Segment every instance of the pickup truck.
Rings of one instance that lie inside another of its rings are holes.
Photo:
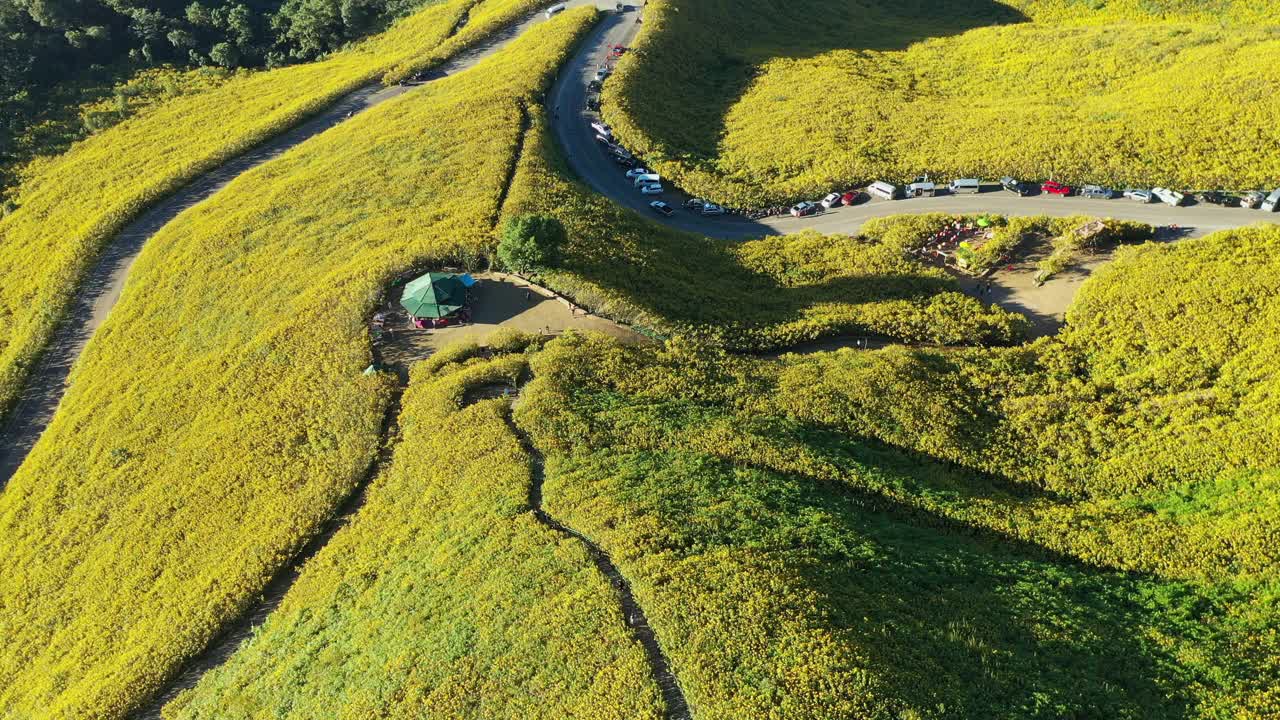
[[[1152,193],[1161,201],[1171,206],[1177,207],[1185,203],[1186,197],[1184,194],[1167,188],[1158,187],[1153,189]]]

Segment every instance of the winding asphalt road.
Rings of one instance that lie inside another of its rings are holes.
[[[590,123],[599,117],[585,107],[589,84],[599,63],[608,56],[611,45],[631,46],[643,25],[639,8],[607,17],[560,72],[549,101],[553,114],[554,133],[572,169],[588,186],[618,203],[676,228],[722,239],[744,239],[811,229],[826,233],[856,234],[866,220],[895,214],[932,212],[1062,216],[1085,215],[1136,221],[1158,226],[1175,224],[1186,229],[1186,238],[1264,221],[1279,222],[1278,216],[1260,211],[1200,204],[1177,208],[1159,204],[1140,204],[1127,199],[1101,200],[1045,195],[1018,197],[995,187],[979,195],[952,195],[896,201],[873,200],[805,218],[775,217],[756,222],[735,216],[704,217],[679,209],[688,196],[672,190],[660,198],[677,207],[677,214],[666,220],[654,215],[647,204],[657,198],[639,194],[594,139]]]
[[[14,406],[0,427],[0,490],[10,480],[50,422],[66,390],[70,372],[88,342],[119,299],[131,267],[148,240],[182,212],[210,198],[237,177],[273,159],[310,138],[366,110],[412,90],[414,85],[385,87],[373,83],[348,94],[310,120],[199,177],[155,205],[129,224],[106,246],[85,277],[66,316],[28,378]],[[540,11],[489,38],[428,73],[431,80],[462,72],[497,52],[534,25],[546,19]],[[567,6],[597,5],[613,8],[613,4],[588,0],[568,0]]]

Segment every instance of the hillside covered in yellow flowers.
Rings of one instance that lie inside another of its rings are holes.
[[[850,234],[809,231],[731,241],[687,233],[606,198],[575,177],[556,141],[553,83],[609,17],[610,4],[543,14],[474,67],[416,85],[248,170],[150,235],[119,300],[75,364],[58,411],[0,497],[0,720],[580,719],[585,720],[1061,720],[1273,720],[1280,712],[1280,228],[1269,223],[1160,243],[1151,225],[1075,217],[924,214],[875,217]],[[670,177],[709,196],[748,204],[937,161],[935,171],[977,175],[1005,160],[1030,177],[1046,159],[1102,158],[1118,180],[1175,166],[1133,123],[1139,115],[1175,125],[1173,95],[1211,60],[1266,49],[1273,26],[1257,5],[1156,0],[810,4],[767,0],[649,0],[643,39],[605,88],[616,130]],[[545,6],[529,0],[444,0],[318,63],[252,73],[155,106],[32,168],[17,210],[0,221],[0,409],[12,398],[88,264],[116,231],[162,194],[358,86],[433,65]],[[398,334],[437,341],[484,325],[428,329],[380,319],[407,277],[445,268],[515,285],[508,320],[536,312],[544,291],[504,274],[509,227],[562,229],[563,240],[525,273],[563,296],[546,302],[571,317],[590,312],[619,335],[502,330],[446,344],[408,367],[384,352]],[[985,239],[973,267],[994,267],[1033,235],[1065,266],[1087,251],[1114,253],[1080,286],[1059,332],[1029,341],[1027,317],[966,286],[972,279],[919,252],[925,239],[961,225]],[[1269,173],[1274,101],[1244,59],[1233,92],[1253,131],[1209,146],[1178,124],[1188,174],[1229,146],[1255,155],[1227,168],[1243,181]],[[1083,224],[1096,225],[1106,242],[1065,244]],[[1088,122],[1115,123],[1128,140],[1090,134]],[[1039,121],[1050,107],[1066,118],[1056,129]]]
[[[918,176],[1053,179],[1073,184],[1242,190],[1273,188],[1279,175],[1280,99],[1274,91],[1273,69],[1280,59],[1280,19],[1262,4],[1239,2],[1073,2],[1044,0],[875,3],[653,0],[636,52],[621,61],[605,92],[604,112],[619,138],[682,188],[731,206],[755,206],[820,195],[834,189],[881,179],[900,181]]]

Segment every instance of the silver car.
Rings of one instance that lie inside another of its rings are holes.
[[[1144,203],[1150,203],[1155,200],[1155,196],[1151,191],[1142,189],[1126,189],[1123,194],[1125,198]]]

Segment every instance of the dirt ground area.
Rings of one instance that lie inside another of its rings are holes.
[[[631,342],[644,341],[643,336],[626,327],[578,308],[547,290],[532,285],[519,278],[498,273],[474,274],[479,283],[472,290],[471,319],[468,323],[433,329],[416,329],[399,303],[404,284],[399,282],[389,293],[379,311],[387,315],[382,328],[373,328],[383,364],[403,369],[452,343],[463,341],[484,342],[498,328],[512,328],[526,332],[557,335],[569,329],[601,332]]]
[[[1082,253],[1075,258],[1069,267],[1040,285],[1036,283],[1037,264],[1052,252],[1047,238],[1020,250],[1017,257],[1006,262],[984,278],[977,278],[966,275],[959,275],[960,284],[965,292],[979,299],[1025,315],[1031,320],[1033,337],[1055,334],[1065,321],[1067,311],[1084,281],[1096,270],[1111,261],[1111,252]],[[980,292],[980,284],[990,281],[991,292]]]

